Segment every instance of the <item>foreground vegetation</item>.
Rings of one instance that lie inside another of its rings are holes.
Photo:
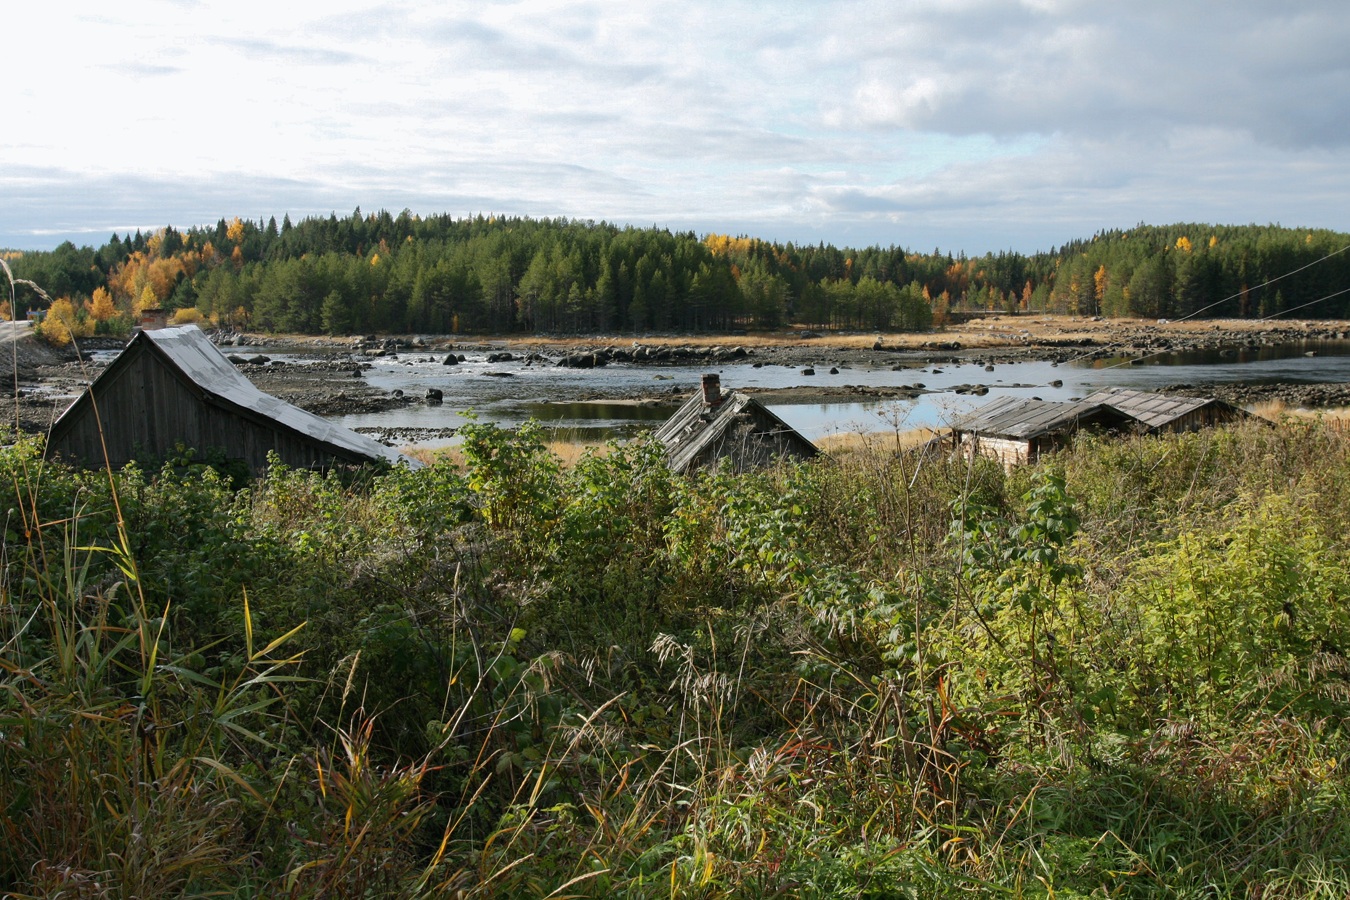
[[[147,306],[170,310],[178,323],[201,321],[273,332],[342,335],[372,332],[569,334],[724,331],[795,324],[824,329],[923,332],[961,312],[996,310],[1116,316],[1264,318],[1293,312],[1304,318],[1350,318],[1350,235],[1325,230],[1189,223],[1106,231],[1041,254],[1000,253],[973,257],[892,247],[845,248],[787,244],[737,237],[564,220],[369,214],[357,210],[347,217],[218,222],[216,226],[112,236],[101,248],[62,246],[51,252],[7,254],[17,276],[44,286],[54,299],[43,332],[57,343],[89,333],[123,333]],[[26,287],[17,296],[19,312],[48,305]]]
[[[605,896],[628,897],[1156,896],[1343,897],[1350,888],[1350,610],[1350,440],[1341,429],[1315,422],[1106,443],[1087,438],[1049,464],[1020,470],[875,449],[755,475],[671,476],[658,449],[641,441],[560,468],[534,429],[466,428],[465,464],[344,479],[279,468],[242,491],[190,464],[157,472],[75,473],[44,462],[26,439],[0,452],[8,492],[0,630],[0,888],[21,896]]]

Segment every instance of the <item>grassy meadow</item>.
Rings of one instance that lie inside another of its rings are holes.
[[[279,467],[242,488],[186,457],[158,471],[76,472],[42,460],[39,442],[21,437],[0,450],[5,513],[0,604],[0,892],[17,897],[1155,897],[1346,898],[1350,887],[1350,434],[1339,421],[1285,419],[1280,425],[1111,441],[1087,437],[1050,461],[1009,472],[983,460],[950,460],[899,439],[856,441],[812,463],[745,475],[672,476],[658,447],[641,440],[561,463],[538,429],[469,425],[457,454],[420,470],[326,476]]]

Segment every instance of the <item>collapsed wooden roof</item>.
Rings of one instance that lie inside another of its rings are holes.
[[[161,456],[179,442],[202,451],[218,447],[259,467],[259,454],[264,462],[268,443],[285,458],[285,450],[308,446],[287,464],[312,465],[325,461],[357,464],[380,461],[420,465],[393,449],[263,392],[238,371],[195,325],[140,332],[54,424],[48,437],[48,449],[100,465],[99,454],[89,453],[93,437],[108,449],[116,466],[142,452]],[[93,415],[96,399],[98,416]]]
[[[672,470],[683,473],[723,458],[731,458],[738,469],[752,468],[764,464],[777,457],[811,458],[819,453],[818,448],[757,400],[741,392],[722,390],[715,376],[705,376],[704,389],[690,398],[653,434],[666,448],[668,462]]]

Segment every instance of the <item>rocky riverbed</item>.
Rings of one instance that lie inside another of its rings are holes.
[[[991,366],[1033,360],[1063,363],[1083,359],[1145,360],[1157,354],[1196,351],[1237,351],[1299,342],[1345,340],[1350,333],[1350,322],[1255,323],[1244,321],[1185,323],[997,317],[933,335],[827,335],[799,337],[730,336],[696,339],[671,336],[621,343],[616,340],[511,340],[476,342],[431,339],[371,342],[308,341],[300,345],[268,339],[263,346],[281,351],[341,357],[305,366],[245,366],[245,371],[262,389],[321,415],[383,410],[426,401],[423,397],[395,396],[368,387],[357,374],[368,366],[361,359],[371,351],[411,359],[441,359],[450,354],[531,365],[591,368],[618,362],[651,366],[657,379],[662,366],[734,363],[795,368],[803,374],[803,385],[761,391],[779,402],[824,403],[912,397],[926,390],[920,381],[896,387],[810,384],[810,374],[837,373],[858,367],[908,369],[957,363]],[[1350,384],[1227,385],[1207,388],[1209,393],[1242,405],[1278,399],[1292,406],[1350,406]],[[572,399],[671,403],[670,388],[655,379],[650,388],[637,392],[598,395]],[[976,382],[956,389],[961,393],[981,394],[986,386]]]
[[[377,389],[365,380],[375,358],[455,364],[469,357],[531,366],[600,367],[616,362],[650,366],[655,374],[650,389],[572,399],[672,403],[671,387],[659,381],[661,367],[735,364],[793,367],[804,375],[800,385],[763,392],[782,402],[844,402],[869,399],[902,399],[924,391],[921,383],[886,388],[811,384],[810,373],[829,373],[858,367],[906,369],[955,363],[993,365],[1037,359],[1063,363],[1078,359],[1142,360],[1156,354],[1192,351],[1230,352],[1297,342],[1343,340],[1350,334],[1350,322],[1175,322],[994,316],[926,335],[822,335],[804,331],[715,337],[655,336],[638,339],[519,339],[476,341],[429,337],[332,339],[220,334],[215,337],[240,370],[264,391],[317,414],[327,416],[388,410],[438,400]],[[110,339],[84,340],[79,358],[72,349],[51,350],[15,328],[7,342],[13,364],[0,367],[0,377],[14,393],[20,428],[42,432],[111,358],[122,342]],[[1243,405],[1276,399],[1296,408],[1350,406],[1350,383],[1209,386],[1205,392]],[[386,441],[426,440],[425,429],[412,428],[381,435]],[[479,377],[511,377],[507,371],[490,371]],[[982,384],[963,385],[968,393],[981,393]],[[272,357],[303,358],[303,366]],[[1188,392],[1188,385],[1174,385],[1177,392]]]

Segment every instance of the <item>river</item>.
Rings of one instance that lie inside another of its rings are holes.
[[[834,433],[941,427],[954,418],[998,396],[1011,395],[1065,401],[1108,386],[1154,391],[1181,384],[1196,388],[1225,383],[1350,382],[1350,341],[1318,341],[1245,349],[1172,353],[1143,360],[1126,358],[1088,359],[1058,364],[1036,361],[998,364],[990,371],[975,363],[843,367],[833,375],[827,362],[807,376],[799,366],[754,365],[754,358],[733,364],[685,366],[615,364],[587,371],[519,361],[487,363],[485,352],[470,353],[460,366],[443,366],[438,355],[406,354],[396,359],[377,359],[365,378],[371,386],[420,398],[431,387],[444,392],[442,405],[414,404],[389,411],[334,417],[346,427],[444,429],[465,424],[468,411],[478,420],[512,427],[532,418],[556,430],[559,440],[590,441],[629,437],[661,424],[679,401],[696,389],[704,372],[717,371],[725,388],[840,387],[854,385],[872,388],[922,385],[926,393],[910,401],[784,403],[766,395],[765,404],[802,434],[814,440]],[[638,405],[606,399],[639,395],[669,397],[669,403]],[[954,392],[961,385],[983,385],[989,390],[984,396]]]

